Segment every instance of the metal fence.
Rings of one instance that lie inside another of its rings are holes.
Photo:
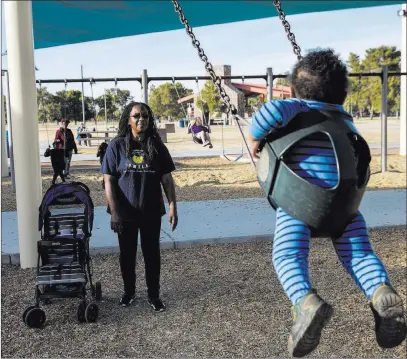
[[[52,79],[36,80],[36,84],[51,84],[62,83],[66,85],[68,83],[84,83],[89,82],[90,84],[102,82],[114,82],[116,86],[118,82],[140,82],[142,91],[144,102],[148,104],[148,85],[150,82],[161,81],[190,81],[211,80],[211,76],[189,76],[159,77],[148,77],[147,70],[143,70],[142,75],[138,77],[106,78],[84,78],[84,77],[73,79]],[[387,168],[387,125],[388,103],[388,78],[394,76],[407,76],[407,72],[388,72],[388,65],[383,65],[381,71],[376,71],[361,73],[350,73],[349,77],[363,78],[364,77],[379,77],[381,81],[381,173],[386,172]],[[285,74],[273,74],[272,68],[267,68],[266,73],[261,75],[245,75],[219,76],[221,80],[229,79],[230,80],[261,79],[266,81],[267,89],[267,97],[269,101],[272,97],[273,80],[278,79],[283,79],[289,76]],[[9,139],[12,182],[14,182],[12,139],[12,126],[10,118],[10,103],[9,94],[8,75],[7,70],[2,70],[2,76],[6,76],[5,83],[6,106],[8,117],[8,133]],[[82,102],[82,111],[84,115],[84,102]]]

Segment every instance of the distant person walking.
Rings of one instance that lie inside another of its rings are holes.
[[[78,151],[72,130],[68,128],[70,121],[62,117],[61,122],[61,126],[56,132],[54,141],[56,145],[56,149],[64,149],[65,142],[66,140],[66,145],[65,150],[66,148],[65,159],[65,168],[64,173],[65,177],[69,179],[70,175],[69,173],[71,160],[73,150],[77,155]]]

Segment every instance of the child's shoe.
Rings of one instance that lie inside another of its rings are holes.
[[[384,283],[375,290],[370,303],[370,307],[373,313],[375,321],[375,329],[377,342],[381,348],[392,348],[401,344],[406,337],[407,329],[404,315],[404,311],[402,299],[392,287]]]
[[[321,297],[316,294],[316,291],[312,291],[305,296],[298,304],[294,306],[293,313],[293,321],[294,321],[288,343],[288,349],[291,355],[295,357],[302,357],[310,353],[319,345],[322,329],[329,321],[333,313],[333,309],[331,305],[324,301]]]

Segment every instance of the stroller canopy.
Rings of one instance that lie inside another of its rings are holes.
[[[85,205],[85,213],[87,216],[88,233],[90,234],[93,228],[94,212],[94,205],[90,195],[90,190],[86,185],[80,182],[73,182],[69,183],[61,183],[51,186],[44,195],[42,202],[39,208],[39,223],[38,230],[41,231],[44,224],[44,220],[49,212],[49,206],[56,205]]]

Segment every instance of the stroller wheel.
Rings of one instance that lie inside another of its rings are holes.
[[[27,313],[25,320],[26,325],[31,328],[41,328],[45,322],[46,318],[45,312],[42,309],[38,308],[34,308],[30,310]]]
[[[82,323],[86,322],[85,314],[86,306],[86,302],[84,301],[82,301],[79,305],[77,309],[77,317],[78,321]]]
[[[101,281],[100,283],[99,281],[95,283],[95,297],[96,301],[100,301],[102,298],[102,292]]]
[[[29,306],[24,310],[23,315],[23,322],[25,323],[27,315],[28,312],[33,309],[37,307],[35,306]]]
[[[85,317],[87,322],[90,323],[96,322],[97,318],[98,318],[99,310],[97,305],[93,303],[90,303],[86,308],[85,313]]]

